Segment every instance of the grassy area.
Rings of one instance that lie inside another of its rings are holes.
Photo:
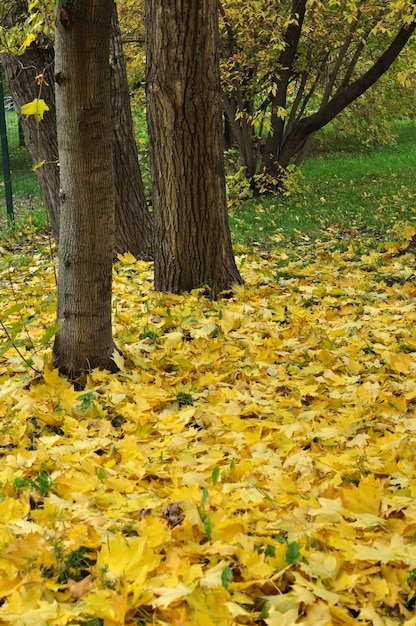
[[[6,111],[6,120],[8,139],[10,169],[11,175],[14,210],[17,230],[18,230],[31,221],[37,228],[45,229],[45,214],[40,195],[40,188],[36,174],[31,170],[32,161],[27,147],[19,145],[19,138],[17,116],[14,111]],[[6,213],[5,193],[3,173],[3,163],[0,156],[0,237],[4,238],[9,232],[9,226]]]
[[[399,221],[416,221],[416,181],[413,174],[416,166],[416,124],[409,122],[400,125],[396,144],[370,149],[358,149],[356,145],[353,152],[340,146],[338,152],[319,154],[308,159],[294,175],[287,195],[279,198],[270,196],[263,199],[248,200],[231,209],[231,225],[235,243],[252,246],[253,241],[267,248],[278,233],[290,238],[305,235],[312,237],[323,235],[328,229],[355,232],[363,230],[377,237],[385,237],[390,228]]]
[[[268,196],[260,198],[249,198],[239,203],[231,196],[230,220],[234,243],[238,246],[269,248],[277,238],[295,239],[300,236],[321,237],[334,229],[346,235],[355,236],[363,231],[375,237],[387,237],[390,229],[400,221],[416,222],[416,181],[413,175],[416,165],[416,124],[408,121],[398,124],[397,142],[391,145],[374,148],[357,145],[346,141],[337,145],[328,136],[328,141],[320,142],[318,151],[301,166],[293,175],[286,195],[280,197]],[[13,186],[18,230],[29,221],[41,230],[46,228],[45,213],[39,197],[39,188],[35,174],[28,174],[30,167],[30,158],[26,148],[13,145],[10,156],[13,175]],[[0,215],[0,237],[5,237],[7,230],[5,206]],[[4,188],[0,187],[0,204],[4,195]],[[23,170],[29,175],[22,177],[17,174]]]

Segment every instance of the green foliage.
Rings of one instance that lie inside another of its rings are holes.
[[[233,573],[231,568],[228,564],[223,570],[221,576],[221,582],[224,588],[228,590],[229,583],[233,578]]]
[[[289,50],[289,43],[285,39],[291,27],[297,23],[298,15],[291,15],[292,1],[249,0],[243,3],[233,0],[223,0],[221,7],[221,61],[222,85],[226,103],[226,114],[244,166],[243,173],[253,180],[260,194],[275,185],[280,189],[281,180],[278,170],[268,167],[266,176],[261,151],[267,138],[274,137],[279,147],[273,149],[277,160],[281,160],[287,138],[300,122],[323,109],[336,93],[358,79],[384,51],[401,26],[414,18],[414,5],[410,2],[345,3],[340,0],[308,3],[294,62],[287,68],[282,61],[282,51]],[[402,114],[414,111],[415,85],[413,80],[416,54],[413,44],[409,44],[393,67],[376,86],[366,93],[334,121],[333,129],[338,138],[355,137],[364,144],[387,144],[392,139],[392,121]],[[291,154],[285,154],[283,168],[297,156],[302,147],[298,141]],[[240,193],[240,184],[236,196]]]
[[[93,391],[89,391],[84,393],[79,396],[79,402],[77,408],[82,411],[89,411],[92,407],[96,398],[96,394]]]
[[[300,561],[301,559],[300,545],[296,542],[291,542],[288,546],[286,552],[286,561],[289,565]]]
[[[416,568],[415,568],[411,570],[408,577],[408,583],[409,585],[413,585],[416,581]]]
[[[191,406],[194,404],[194,400],[191,394],[189,394],[185,392],[179,392],[176,394],[176,398],[180,406]]]
[[[57,578],[59,583],[66,583],[69,579],[77,581],[81,580],[88,575],[90,566],[95,563],[95,559],[91,559],[91,554],[88,548],[84,546],[82,546],[63,555],[62,550],[57,550],[58,564],[58,576]]]
[[[218,482],[220,474],[220,468],[221,467],[217,466],[213,469],[211,477],[212,479],[213,485],[216,486]]]
[[[315,151],[316,147],[321,150],[337,151],[339,145],[350,144],[352,149],[364,150],[394,143],[400,132],[401,127],[397,120],[412,119],[414,107],[415,85],[411,83],[408,87],[398,81],[396,73],[392,71],[383,76],[363,97],[354,102],[338,116],[325,128],[315,136],[315,144],[312,150]]]
[[[53,482],[50,477],[46,470],[41,470],[36,478],[16,478],[13,483],[13,488],[17,491],[22,491],[20,490],[31,488],[38,492],[43,498],[47,497],[53,488]]]
[[[145,73],[145,56],[144,9],[144,2],[141,0],[118,0],[117,4],[119,20],[124,46],[123,48],[127,63],[128,73],[128,79],[133,98],[141,98],[140,93],[141,91],[143,94]],[[138,105],[139,99],[136,103]]]
[[[139,335],[139,339],[144,340],[148,339],[150,342],[155,343],[159,343],[160,339],[160,333],[157,327],[152,326],[146,324],[143,329],[143,330]]]
[[[131,103],[133,114],[133,119],[136,143],[137,144],[140,168],[146,196],[149,202],[151,201],[151,179],[150,162],[146,117],[146,110],[144,102],[144,98],[143,93],[137,92],[132,93]]]
[[[205,505],[206,505],[209,495],[207,488],[204,488],[202,494],[201,500],[201,504],[197,507],[199,515],[201,520],[208,540],[210,543],[212,540],[212,534],[211,519],[209,515],[206,511]]]
[[[230,150],[225,153],[226,171],[226,182],[227,194],[230,204],[238,204],[242,201],[253,198],[253,191],[250,186],[250,183],[246,175],[245,167],[239,161],[237,150]]]

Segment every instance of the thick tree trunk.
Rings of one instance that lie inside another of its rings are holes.
[[[140,168],[138,162],[138,154],[131,112],[125,61],[123,50],[116,5],[114,4],[112,20],[111,59],[111,89],[112,113],[114,128],[114,158],[116,178],[116,222],[115,245],[116,251],[121,252],[129,251],[137,257],[151,257],[153,253],[153,230],[151,214],[148,210]]]
[[[113,5],[111,40],[111,79],[105,89],[111,89],[112,113],[115,142],[111,136],[111,124],[108,128],[108,145],[113,143],[116,175],[116,219],[115,252],[129,251],[136,256],[151,257],[153,247],[153,238],[151,214],[148,210],[138,159],[131,113],[125,62],[123,54],[116,5]],[[59,175],[56,127],[54,69],[54,47],[44,48],[33,44],[20,56],[6,54],[0,55],[14,101],[18,109],[40,95],[50,108],[39,125],[32,116],[27,118],[22,117],[22,123],[28,147],[34,163],[45,161],[45,165],[37,170],[45,205],[51,225],[54,239],[59,242]],[[41,89],[35,77],[44,75],[44,79]],[[25,11],[24,3],[20,4],[19,11]]]
[[[112,337],[111,320],[112,266],[114,246],[114,215],[115,195],[111,124],[111,100],[108,86],[110,78],[109,54],[110,50],[110,30],[113,0],[77,0],[70,3],[65,0],[59,0],[56,5],[56,106],[60,171],[60,195],[61,209],[58,286],[58,318],[64,321],[56,336],[53,351],[53,362],[60,371],[73,378],[93,368],[116,369],[112,356],[115,349]]]
[[[155,286],[157,290],[177,292],[186,291],[207,283],[214,294],[242,282],[233,257],[226,203],[220,108],[220,88],[218,59],[217,4],[214,0],[146,0],[148,126],[153,188],[153,207],[155,231]]]

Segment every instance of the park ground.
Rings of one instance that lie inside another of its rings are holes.
[[[120,353],[114,354],[120,373],[92,372],[80,388],[63,379],[49,363],[55,311],[56,256],[46,234],[26,218],[18,235],[5,234],[1,246],[0,272],[2,337],[0,364],[1,484],[0,624],[107,626],[157,624],[373,625],[415,625],[416,585],[416,316],[414,127],[407,124],[397,145],[329,155],[319,154],[306,163],[284,198],[247,199],[231,202],[230,211],[237,262],[246,284],[212,301],[203,289],[182,296],[154,292],[151,264],[125,254],[114,265],[114,334]]]

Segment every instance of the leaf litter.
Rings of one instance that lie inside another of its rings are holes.
[[[12,254],[1,262],[1,282],[10,296],[1,302],[4,337],[0,367],[0,485],[0,624],[25,625],[219,624],[314,625],[415,625],[416,587],[416,279],[414,255],[405,251],[415,231],[404,229],[398,242],[375,246],[358,240],[299,241],[297,247],[279,245],[270,254],[242,254],[239,260],[246,284],[212,302],[201,289],[181,296],[152,291],[152,266],[127,254],[120,257],[114,269],[114,326],[119,374],[91,371],[84,389],[76,389],[51,367],[49,350],[42,339],[54,323],[54,273],[44,253],[15,264]]]

